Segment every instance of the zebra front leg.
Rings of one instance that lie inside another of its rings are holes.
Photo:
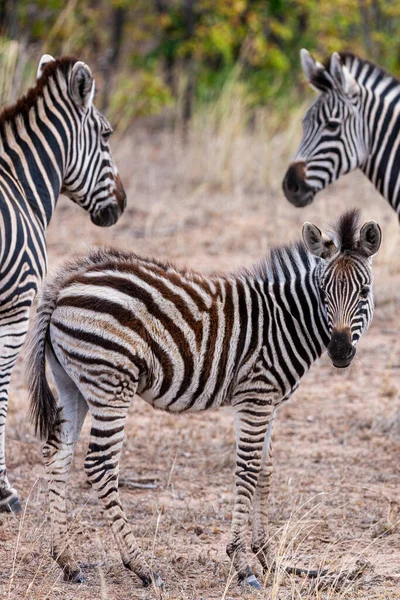
[[[68,477],[73,456],[73,452],[88,410],[85,400],[73,381],[66,373],[52,353],[48,352],[47,357],[53,373],[59,396],[59,413],[57,422],[53,431],[43,448],[43,454],[47,474],[49,493],[50,514],[52,526],[52,555],[64,572],[64,580],[79,583],[85,582],[85,578],[79,566],[74,559],[69,536],[66,506],[66,490]]]
[[[244,581],[256,589],[262,589],[258,581],[249,565],[246,550],[246,536],[250,512],[262,462],[262,450],[272,411],[271,406],[268,401],[256,399],[246,401],[234,406],[235,412],[235,421],[236,441],[237,463],[235,475],[236,491],[235,505],[233,511],[230,540],[227,546],[227,552],[238,574],[239,581]]]
[[[5,512],[20,513],[22,509],[16,490],[10,484],[7,476],[5,456],[5,437],[9,390],[11,374],[26,336],[28,324],[28,312],[24,306],[21,312],[21,308],[15,307],[12,312],[12,316],[17,321],[14,325],[10,316],[7,326],[0,327],[0,512]]]
[[[6,382],[3,378],[0,388],[0,512],[11,512],[17,514],[21,512],[22,508],[16,491],[10,484],[7,475],[5,460],[5,431],[8,403],[9,374],[5,374]]]
[[[91,407],[92,419],[92,425],[89,448],[85,461],[85,471],[90,482],[97,493],[109,522],[121,554],[122,561],[125,567],[136,574],[141,580],[144,586],[154,583],[157,587],[163,587],[163,582],[159,575],[151,570],[147,564],[138,546],[121,503],[118,490],[118,481],[119,463],[123,444],[125,423],[128,405],[124,408],[117,408],[115,402],[100,408],[98,403]],[[121,400],[118,401],[121,407]]]
[[[251,548],[261,563],[264,573],[267,573],[272,567],[272,563],[269,556],[269,540],[267,532],[268,526],[268,501],[271,483],[273,469],[272,452],[272,435],[275,416],[275,411],[271,417],[268,429],[265,438],[263,446],[261,471],[259,475],[255,493],[253,515],[252,538]]]

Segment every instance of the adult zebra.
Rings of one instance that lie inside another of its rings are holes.
[[[303,120],[303,133],[300,145],[283,181],[283,190],[288,200],[296,206],[302,207],[312,202],[315,194],[344,174],[360,168],[400,216],[400,81],[379,67],[350,53],[333,53],[324,65],[316,61],[307,50],[301,49],[302,66],[309,84],[321,94],[307,112]]]
[[[49,482],[54,556],[68,580],[80,582],[85,580],[74,558],[68,536],[65,499],[67,478],[74,448],[88,409],[93,419],[85,470],[111,523],[124,565],[139,576],[144,584],[163,585],[159,576],[150,569],[138,548],[118,496],[118,471],[123,441],[125,421],[130,402],[136,393],[153,406],[171,412],[198,411],[230,404],[234,407],[237,445],[236,498],[228,551],[240,578],[257,588],[261,588],[247,561],[245,537],[250,510],[255,494],[252,546],[264,569],[268,569],[267,501],[272,469],[270,445],[275,409],[293,394],[305,372],[326,349],[335,367],[347,367],[353,359],[356,344],[373,316],[371,257],[378,251],[381,239],[380,227],[373,221],[358,229],[358,212],[348,212],[339,221],[333,239],[323,236],[317,227],[307,222],[303,228],[304,243],[278,249],[252,270],[224,276],[207,277],[115,250],[97,250],[66,266],[46,284],[28,343],[28,383],[35,426],[47,441],[43,451]],[[54,375],[58,393],[58,406],[46,380],[46,356]]]
[[[16,492],[9,483],[6,472],[5,451],[5,430],[10,376],[28,328],[29,310],[40,282],[46,271],[45,233],[61,191],[90,213],[93,223],[100,226],[110,226],[116,222],[125,209],[125,194],[115,165],[110,154],[108,143],[112,130],[108,122],[93,106],[95,83],[89,67],[81,61],[66,57],[56,60],[45,54],[39,63],[37,84],[13,106],[0,113],[0,510],[19,512],[21,508]]]

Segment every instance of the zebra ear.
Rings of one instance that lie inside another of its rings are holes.
[[[343,92],[346,96],[353,98],[359,94],[359,87],[356,81],[353,76],[347,68],[342,62],[340,55],[336,52],[334,52],[331,57],[330,66],[330,72],[334,80],[337,85]]]
[[[308,222],[304,222],[302,232],[303,240],[309,252],[315,256],[325,259],[331,258],[338,250],[333,240],[324,235],[318,227]]]
[[[377,253],[380,247],[382,239],[382,234],[381,229],[377,222],[373,221],[369,221],[363,225],[360,231],[360,237],[358,243],[358,248],[361,254],[366,257],[370,259]]]
[[[330,75],[322,64],[314,59],[314,57],[304,48],[300,50],[300,55],[303,71],[310,86],[317,91],[325,91],[333,87],[333,83]]]
[[[78,61],[74,65],[71,72],[70,83],[70,92],[73,99],[76,103],[86,109],[92,106],[95,88],[94,81],[90,68],[82,61]]]
[[[38,66],[36,79],[40,78],[43,72],[44,67],[50,62],[51,62],[55,60],[52,56],[48,54],[44,54],[41,58]]]

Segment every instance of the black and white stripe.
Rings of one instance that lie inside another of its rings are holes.
[[[283,189],[288,199],[297,206],[304,206],[312,201],[315,194],[344,174],[360,168],[400,216],[400,118],[398,108],[400,104],[400,81],[375,64],[348,53],[333,54],[324,65],[316,61],[305,49],[301,53],[303,69],[310,85],[321,93],[303,118],[303,133],[299,148],[283,182]]]
[[[56,60],[46,54],[40,62],[36,86],[14,106],[4,110],[0,115],[0,510],[21,510],[16,491],[11,487],[6,474],[5,451],[5,430],[10,376],[26,334],[30,308],[38,286],[46,271],[46,252],[45,233],[61,191],[89,212],[94,223],[105,226],[114,224],[124,210],[125,196],[116,167],[110,155],[108,140],[112,130],[109,124],[93,105],[94,81],[88,65],[70,58]]]
[[[72,456],[88,408],[93,422],[84,468],[107,513],[125,565],[146,583],[162,581],[146,564],[130,529],[118,495],[118,472],[128,407],[136,393],[153,406],[170,412],[199,411],[231,404],[234,410],[237,442],[236,497],[228,552],[240,577],[255,587],[260,587],[247,561],[245,538],[250,509],[254,507],[252,549],[268,570],[267,500],[272,470],[270,443],[275,409],[293,394],[306,370],[327,349],[334,365],[345,368],[353,359],[357,342],[370,323],[373,311],[371,258],[378,250],[381,238],[379,226],[372,221],[359,228],[356,211],[341,216],[332,238],[323,235],[316,226],[305,223],[302,243],[272,251],[268,259],[249,271],[209,277],[114,250],[97,250],[67,266],[46,283],[30,336],[28,359],[28,383],[35,426],[47,440],[44,451],[50,494],[54,555],[69,580],[83,581],[83,575],[74,559],[68,539],[65,499],[66,484]],[[58,393],[58,406],[46,381],[46,355],[54,375]]]

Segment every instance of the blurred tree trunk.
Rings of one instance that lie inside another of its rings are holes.
[[[377,55],[376,57],[375,47],[371,35],[369,8],[366,4],[364,0],[359,0],[359,7],[361,18],[361,24],[363,36],[364,45],[366,50],[367,56],[370,60],[377,61]]]
[[[112,22],[111,43],[104,55],[102,62],[101,68],[103,75],[103,87],[100,105],[103,112],[107,110],[110,101],[110,97],[121,51],[123,36],[124,22],[126,17],[127,9],[128,8],[120,6],[112,9]]]
[[[7,35],[13,40],[16,36],[17,20],[18,0],[0,0],[0,30],[3,35]]]
[[[193,113],[193,107],[195,88],[195,67],[192,53],[186,55],[184,62],[185,73],[187,77],[187,82],[183,102],[183,114],[182,112],[184,130],[183,128],[184,137],[187,138],[187,127]],[[194,6],[195,0],[184,0],[183,8],[185,32],[185,40],[189,40],[194,36],[195,20],[195,15]]]
[[[173,51],[167,51],[164,57],[163,64],[163,68],[165,77],[165,81],[167,85],[171,90],[174,95],[176,95],[175,68],[175,57]],[[161,17],[168,13],[168,4],[167,0],[154,0],[155,9],[159,17]],[[168,34],[168,28],[166,31],[164,28],[164,33],[163,35],[164,41]]]

